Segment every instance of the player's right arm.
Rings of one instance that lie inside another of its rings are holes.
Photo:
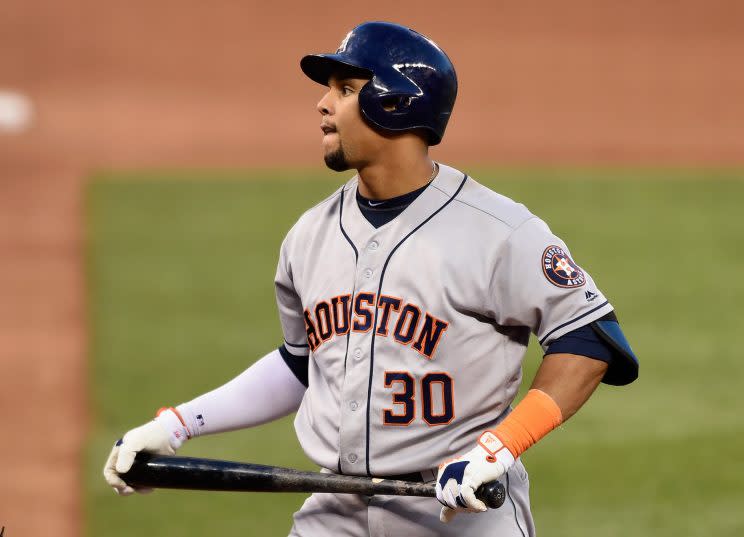
[[[304,394],[306,387],[285,362],[282,349],[271,352],[226,384],[174,408],[162,409],[153,420],[126,433],[114,446],[104,467],[104,477],[118,494],[126,495],[136,492],[119,477],[129,470],[138,451],[172,456],[186,440],[201,435],[212,434],[256,426],[285,416],[297,410]]]
[[[175,408],[161,409],[153,420],[126,433],[114,446],[104,466],[104,477],[117,494],[128,495],[134,492],[150,492],[146,489],[136,490],[125,483],[119,475],[128,472],[138,452],[173,455],[185,441],[196,436],[211,434],[252,427],[284,417],[298,409],[308,384],[307,372],[308,350],[304,340],[304,322],[299,298],[295,292],[285,251],[286,239],[282,247],[276,279],[276,293],[286,344],[263,357],[235,378],[223,385]],[[298,342],[293,338],[300,338],[304,341]]]

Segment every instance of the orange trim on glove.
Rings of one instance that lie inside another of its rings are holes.
[[[492,431],[516,459],[527,449],[563,422],[562,413],[559,407],[549,394],[537,389],[531,389],[523,399],[505,419]]]
[[[186,431],[187,439],[191,438],[190,432],[183,418],[180,413],[176,408],[172,407],[161,407],[156,413],[156,418],[163,412],[167,410],[171,410],[178,418]]]

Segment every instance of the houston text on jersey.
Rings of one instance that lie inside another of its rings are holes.
[[[317,303],[313,308],[304,309],[304,316],[308,345],[313,352],[324,343],[333,337],[347,334],[350,328],[354,332],[366,332],[372,329],[375,305],[379,310],[376,334],[383,337],[391,337],[398,343],[405,346],[410,345],[415,350],[428,359],[432,359],[439,343],[449,324],[427,312],[422,312],[420,307],[412,303],[406,303],[403,299],[388,295],[380,295],[377,301],[375,293],[363,292],[357,294],[353,301],[353,312],[351,306],[352,294],[341,295]]]

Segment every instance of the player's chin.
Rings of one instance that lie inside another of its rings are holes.
[[[349,170],[350,166],[347,160],[342,147],[337,147],[337,148],[327,151],[324,156],[325,165],[332,170],[339,172]]]

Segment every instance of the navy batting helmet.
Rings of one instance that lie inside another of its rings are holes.
[[[384,22],[369,22],[359,25],[347,34],[336,53],[308,55],[302,58],[300,65],[304,73],[314,81],[327,86],[331,74],[370,77],[370,81],[360,90],[359,103],[363,116],[373,125],[387,131],[405,131],[415,129],[427,129],[430,145],[436,145],[441,141],[455,101],[457,90],[457,79],[453,64],[441,48],[428,38],[408,28],[396,24]]]

